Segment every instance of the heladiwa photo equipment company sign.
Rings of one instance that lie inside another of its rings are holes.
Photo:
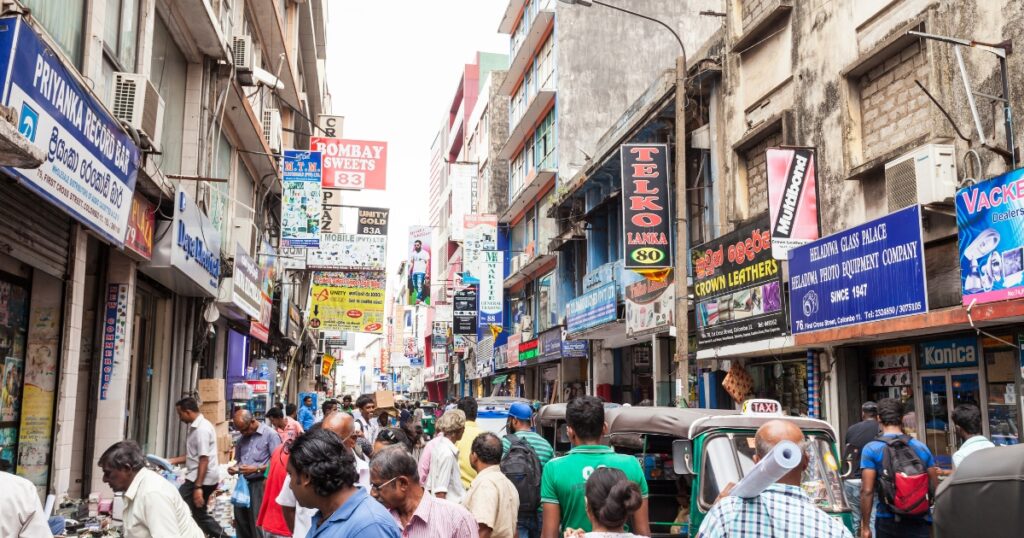
[[[1019,169],[956,191],[955,201],[959,241],[959,257],[963,305],[969,305],[973,302],[983,303],[1024,297],[1024,206],[1024,169]]]
[[[0,17],[0,76],[3,83],[2,102],[18,115],[17,126],[21,135],[47,155],[43,164],[35,169],[7,168],[27,187],[43,198],[63,209],[111,243],[120,247],[125,239],[141,154],[132,139],[122,128],[120,122],[108,114],[104,107],[59,60],[59,55],[43,42],[31,27],[20,17]]]
[[[625,144],[620,147],[622,192],[623,223],[625,268],[642,274],[663,277],[672,267],[672,234],[669,162],[667,144]]]
[[[791,249],[819,239],[820,235],[817,195],[815,151],[811,148],[769,148],[766,153],[767,173],[772,246],[772,254],[775,259],[786,260]]]
[[[834,328],[922,313],[928,310],[920,206],[915,205],[792,250],[789,261],[792,330],[794,334]]]
[[[781,265],[771,254],[771,240],[767,220],[762,218],[739,227],[732,232],[693,249],[695,312],[697,324],[697,344],[699,349],[703,349],[779,336],[788,333],[783,297]]]

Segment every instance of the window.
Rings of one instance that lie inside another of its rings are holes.
[[[538,314],[537,319],[538,333],[546,331],[557,324],[556,290],[555,292],[556,281],[554,275],[554,270],[538,279],[537,283],[538,291]]]
[[[157,16],[154,24],[152,62],[150,78],[164,100],[165,105],[162,131],[161,154],[158,165],[165,174],[177,174],[181,171],[183,131],[184,127],[186,81],[187,77],[187,61],[175,43],[161,17]]]
[[[511,201],[519,192],[523,185],[526,171],[526,151],[522,151],[510,162],[509,179],[509,201]]]
[[[555,71],[554,42],[553,33],[545,42],[542,46],[537,57],[537,82],[536,87],[539,89],[544,89],[551,83]]]
[[[136,57],[138,22],[138,0],[108,0],[106,8],[106,18],[104,26],[104,53],[115,61],[119,70],[134,72],[136,67]]]
[[[764,138],[759,142],[744,151],[743,155],[746,168],[749,215],[757,215],[768,210],[766,150],[771,147],[779,147],[783,142],[783,134],[781,130],[777,130]]]
[[[64,0],[57,2],[50,0],[21,0],[22,4],[31,9],[34,17],[46,30],[76,65],[80,67],[82,61],[84,14],[85,0]]]
[[[556,144],[555,139],[556,135],[555,130],[555,116],[553,108],[538,127],[535,136],[535,147],[536,153],[535,162],[538,169],[552,169],[556,167],[556,159],[555,152]]]

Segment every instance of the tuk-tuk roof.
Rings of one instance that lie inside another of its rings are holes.
[[[541,408],[537,415],[537,419],[544,423],[551,423],[557,420],[564,420],[565,418],[567,404],[563,403],[547,404]],[[607,413],[613,409],[617,409],[622,408],[620,404],[608,402],[603,403],[606,414],[606,421],[611,421],[611,415]]]
[[[687,437],[691,427],[695,422],[701,419],[737,413],[731,410],[661,407],[620,407],[608,419],[608,435],[627,433],[644,433]]]
[[[1024,501],[1024,444],[1009,446],[999,446],[980,450],[967,457],[956,469],[952,476],[943,481],[935,495],[934,519],[936,536],[1020,536],[1024,529],[1024,511],[1019,509]]]
[[[830,424],[822,420],[812,418],[762,414],[741,414],[733,409],[723,413],[717,413],[713,415],[708,415],[694,421],[689,427],[689,437],[693,438],[704,432],[714,429],[757,429],[767,421],[779,419],[793,422],[802,430],[820,430],[828,432],[835,438],[835,432]],[[712,410],[694,410],[698,411],[714,411]]]

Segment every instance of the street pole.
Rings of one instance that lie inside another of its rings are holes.
[[[675,291],[675,313],[677,374],[681,387],[677,405],[682,406],[684,402],[689,406],[689,358],[688,313],[689,304],[688,289],[688,248],[688,198],[686,164],[686,81],[687,61],[685,49],[680,42],[682,51],[676,62],[675,115],[675,186],[676,228]]]

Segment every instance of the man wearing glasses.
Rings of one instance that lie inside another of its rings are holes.
[[[407,451],[400,447],[394,446],[385,448],[375,455],[370,465],[371,482],[370,493],[388,509],[402,531],[403,538],[478,538],[478,525],[472,514],[464,507],[435,497],[427,493],[419,481],[417,463]]]
[[[242,434],[236,445],[237,466],[227,469],[230,474],[242,474],[249,484],[251,500],[249,508],[234,506],[234,516],[238,538],[262,538],[265,534],[257,525],[257,517],[263,499],[265,474],[274,451],[281,443],[281,438],[274,430],[262,422],[255,420],[250,412],[240,408],[234,413],[233,421],[235,428]]]
[[[368,489],[370,485],[370,471],[369,462],[365,457],[361,449],[357,448],[357,443],[362,432],[356,429],[353,416],[346,413],[334,413],[324,419],[323,428],[333,432],[341,439],[343,444],[354,456],[356,470],[359,476],[357,485],[364,489]]]

